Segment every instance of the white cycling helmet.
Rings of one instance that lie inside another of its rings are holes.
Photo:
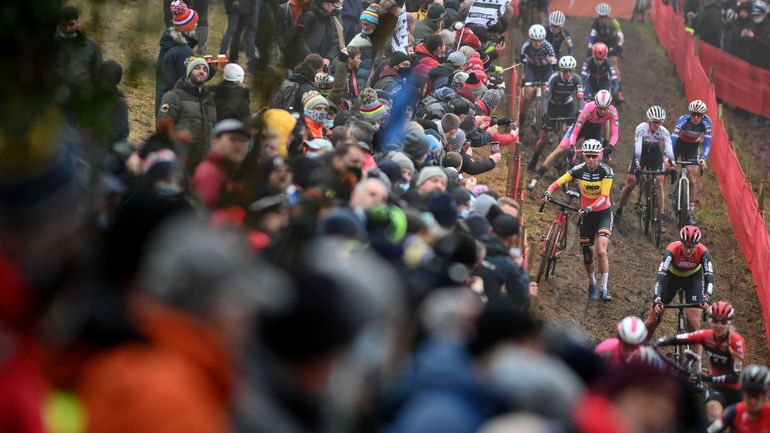
[[[634,316],[627,316],[617,324],[617,332],[619,340],[631,345],[638,345],[644,342],[648,334],[644,321],[638,317]]]
[[[595,94],[594,100],[596,107],[604,109],[609,108],[612,103],[612,96],[610,92],[606,89],[602,89]]]
[[[659,106],[651,106],[646,113],[648,121],[653,122],[664,122],[666,117],[666,111]]]
[[[707,109],[707,108],[706,104],[702,101],[696,99],[689,103],[688,109],[690,112],[699,113],[706,113]]]
[[[566,21],[566,17],[564,13],[560,11],[556,10],[557,11],[553,11],[549,16],[548,19],[550,25],[560,27],[564,26],[564,25]]]
[[[582,150],[583,154],[600,154],[603,148],[601,142],[595,139],[586,139],[582,144]]]
[[[559,59],[558,65],[561,70],[567,70],[574,71],[577,65],[576,59],[574,57],[567,55],[565,55]]]
[[[528,33],[529,38],[536,41],[543,41],[546,37],[546,31],[543,26],[539,24],[535,24],[530,27]]]
[[[598,16],[609,16],[611,11],[611,7],[609,4],[605,3],[601,3],[596,6],[596,12]]]

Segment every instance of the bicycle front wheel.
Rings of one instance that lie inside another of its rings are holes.
[[[658,186],[654,180],[652,186],[650,189],[650,197],[651,195],[650,206],[651,225],[650,230],[651,240],[656,247],[660,247],[661,227],[661,218],[662,216],[659,209],[658,196],[659,195]]]
[[[640,190],[640,201],[642,204],[639,214],[640,222],[640,226],[642,231],[646,236],[649,232],[650,213],[649,186],[649,182],[643,181]]]

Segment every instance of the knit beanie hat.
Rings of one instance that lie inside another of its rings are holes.
[[[197,24],[199,16],[194,10],[189,8],[182,0],[176,0],[171,3],[170,8],[173,17],[172,19],[174,27],[181,32],[187,32],[194,29]]]
[[[401,169],[406,169],[413,174],[415,170],[414,164],[405,153],[401,152],[392,152],[387,156],[390,160],[398,164]]]
[[[288,143],[292,132],[298,120],[292,116],[292,114],[285,110],[273,108],[265,111],[262,117],[265,126],[278,132],[279,138],[278,154],[282,156],[288,156]]]
[[[431,196],[426,206],[427,210],[433,215],[435,219],[442,227],[449,228],[453,227],[456,223],[458,215],[457,210],[457,201],[449,194],[443,193]]]
[[[458,72],[454,75],[453,82],[453,87],[456,88],[462,87],[465,83],[468,78],[469,78],[469,74],[466,72]]]
[[[477,88],[481,86],[482,85],[475,72],[473,72],[469,74],[468,75],[464,82],[464,87],[471,89]]]
[[[443,177],[446,182],[448,178],[445,171],[441,167],[433,166],[428,166],[421,169],[418,175],[415,185],[418,188],[423,184],[430,178],[438,176]]]
[[[360,106],[359,111],[364,120],[369,121],[377,121],[382,119],[388,115],[388,107],[377,98],[377,94],[375,90],[371,88],[364,88],[359,96]]]
[[[223,78],[228,81],[235,82],[239,84],[243,83],[244,76],[244,72],[243,68],[239,65],[235,63],[230,63],[225,66],[223,73]]]
[[[362,12],[360,16],[359,21],[366,21],[373,24],[378,25],[379,23],[379,4],[374,3],[367,8],[367,9]]]
[[[411,61],[410,57],[405,53],[400,51],[395,51],[391,56],[389,62],[389,66],[394,67],[405,61]]]
[[[493,90],[488,90],[482,95],[481,99],[484,103],[488,109],[490,113],[494,111],[496,107],[500,104],[501,98],[500,92],[496,89],[491,89]]]
[[[403,145],[403,149],[404,153],[410,156],[413,160],[418,161],[428,153],[429,147],[427,136],[424,133],[417,130],[412,130],[405,135]]]
[[[451,152],[461,152],[464,144],[466,140],[466,134],[462,129],[458,129],[455,135],[448,140],[448,144]]]
[[[467,58],[461,53],[456,51],[448,55],[447,63],[456,68],[463,67],[467,62]]]
[[[437,3],[433,3],[428,9],[427,14],[427,19],[432,20],[438,20],[442,18],[445,12],[445,8],[441,5]]]
[[[305,93],[302,99],[303,106],[305,110],[313,110],[319,105],[324,105],[329,106],[329,101],[318,92],[313,90]]]
[[[207,62],[203,58],[199,57],[194,57],[194,58],[186,60],[186,77],[189,77],[191,73],[196,66],[201,64],[205,66],[207,73],[209,70],[209,66]]]

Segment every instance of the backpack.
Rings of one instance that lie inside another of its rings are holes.
[[[301,112],[301,106],[299,91],[300,87],[299,83],[286,79],[280,86],[278,90],[271,100],[270,107],[273,108],[280,108],[292,112]]]

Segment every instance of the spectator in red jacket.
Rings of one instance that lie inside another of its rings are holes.
[[[214,136],[211,146],[211,150],[205,159],[196,167],[192,181],[192,187],[199,195],[208,208],[214,209],[223,204],[223,197],[226,192],[231,192],[235,187],[233,176],[244,159],[250,149],[251,137],[248,129],[241,121],[234,119],[226,119],[217,123],[214,130]]]
[[[414,73],[425,76],[433,68],[440,65],[439,58],[443,56],[445,52],[445,48],[442,37],[437,34],[431,34],[426,39],[426,40],[418,44],[415,49],[415,62],[417,63],[413,70]]]

